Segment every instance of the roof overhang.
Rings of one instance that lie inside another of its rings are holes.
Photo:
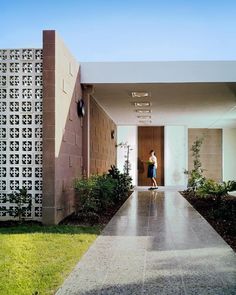
[[[147,101],[151,103],[150,113],[147,119],[147,125],[183,125],[194,128],[236,128],[236,61],[186,61],[182,62],[174,61],[172,62],[87,62],[81,64],[81,83],[95,86],[93,96],[102,107],[114,121],[117,125],[144,125],[141,119],[134,102]],[[133,98],[131,94],[134,91],[148,92],[150,95],[146,98]]]
[[[222,82],[236,82],[236,61],[171,61],[167,62],[87,62],[81,63],[81,84],[97,84],[104,83],[102,84],[117,83],[181,83]]]

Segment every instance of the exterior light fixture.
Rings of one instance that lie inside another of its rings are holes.
[[[137,109],[136,112],[142,114],[147,114],[151,113],[151,110],[149,109]]]
[[[149,97],[150,95],[150,93],[149,92],[141,91],[133,91],[135,92],[131,92],[131,94],[132,98],[136,98]]]
[[[134,102],[135,107],[150,107],[151,106],[151,102],[146,102],[148,101],[144,102]]]
[[[139,123],[148,124],[153,122],[150,120],[139,120]]]
[[[151,119],[151,116],[145,115],[141,115],[136,117],[139,119]]]
[[[80,99],[78,102],[77,107],[77,111],[78,117],[83,117],[85,114],[85,105],[83,99]]]
[[[111,133],[111,139],[114,139],[115,137],[115,130],[112,130]]]

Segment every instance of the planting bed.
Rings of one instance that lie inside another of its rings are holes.
[[[210,195],[203,197],[199,197],[193,192],[184,191],[180,193],[186,198],[186,199],[212,226],[222,237],[233,249],[236,253],[236,197],[228,195],[223,197],[219,200],[214,196]]]

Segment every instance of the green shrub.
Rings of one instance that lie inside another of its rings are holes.
[[[92,176],[88,179],[75,180],[75,189],[77,193],[77,198],[79,201],[75,204],[77,204],[76,208],[77,213],[79,211],[87,214],[92,212],[98,214],[109,206],[111,206],[114,202],[115,197],[114,196],[114,192],[116,185],[116,181],[112,179],[106,175],[100,175],[102,176],[96,175],[98,176]]]
[[[131,183],[132,179],[129,175],[121,173],[115,166],[111,166],[111,168],[108,173],[108,174],[92,176],[90,178],[86,179],[75,180],[74,186],[76,193],[76,213],[87,218],[95,220],[108,208],[118,203],[126,198],[131,188]]]
[[[113,165],[108,171],[108,176],[109,176],[117,181],[116,184],[115,191],[114,191],[116,199],[119,201],[127,197],[127,196],[129,192],[132,188],[132,179],[129,175],[125,173],[121,173],[118,169],[118,168]]]
[[[203,142],[203,138],[199,138],[197,137],[193,144],[191,148],[193,160],[193,169],[189,171],[187,170],[184,171],[184,173],[188,175],[188,190],[193,191],[194,191],[204,183],[205,179],[205,178],[202,173],[203,173],[204,169],[200,168],[202,167],[202,164],[200,160],[200,150]]]
[[[96,185],[93,192],[97,199],[98,198],[100,200],[100,204],[101,210],[103,210],[112,205],[114,205],[116,197],[115,194],[115,189],[117,185],[117,180],[113,179],[107,175],[103,175],[101,176],[97,176],[97,180]]]
[[[193,169],[189,172],[188,187],[191,190],[196,191],[198,187],[201,187],[204,183],[206,179],[206,178],[202,176],[202,171],[197,171]]]
[[[75,183],[75,189],[77,198],[76,199],[76,208],[77,214],[79,210],[83,212],[83,213],[94,212],[98,212],[100,206],[99,201],[95,196],[93,192],[96,185],[96,179],[95,177],[91,177],[88,179],[84,179],[76,180]]]
[[[207,179],[209,180],[205,180],[203,184],[197,189],[197,194],[200,196],[210,195],[214,195],[219,199],[224,196],[228,194],[228,192],[236,190],[236,181],[231,181],[219,183],[211,179]]]

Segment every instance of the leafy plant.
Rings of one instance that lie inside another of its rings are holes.
[[[5,197],[4,202],[9,202],[13,204],[15,204],[15,206],[13,206],[8,209],[0,209],[7,212],[12,216],[16,218],[17,216],[20,222],[22,222],[25,218],[25,216],[26,212],[31,210],[32,206],[32,199],[30,195],[30,194],[27,193],[27,189],[24,187],[18,190],[20,192],[14,192],[10,194],[7,195],[7,197]]]
[[[197,190],[197,194],[200,196],[211,195],[215,195],[219,201],[223,196],[224,196],[228,194],[228,192],[236,190],[236,181],[231,181],[219,183],[211,179],[207,179]]]
[[[188,189],[194,191],[199,187],[205,182],[205,176],[204,178],[203,173],[204,169],[200,168],[202,167],[202,164],[200,160],[200,151],[204,138],[199,138],[197,137],[193,144],[191,148],[193,160],[193,169],[189,171],[187,170],[184,171],[184,173],[188,175]]]
[[[95,177],[91,177],[87,179],[85,178],[78,180],[76,180],[75,183],[74,187],[78,197],[76,199],[77,203],[76,204],[76,208],[78,212],[78,208],[85,213],[90,212],[97,212],[99,207],[99,200],[94,196],[93,191],[95,187],[96,183],[96,179]]]
[[[100,200],[100,204],[101,210],[105,210],[108,207],[114,204],[115,200],[115,196],[114,191],[117,185],[117,180],[113,179],[107,175],[101,175],[103,176],[98,176],[95,188],[94,189],[94,193],[99,200]]]
[[[130,145],[126,142],[122,142],[118,144],[117,143],[116,147],[120,147],[126,149],[125,160],[126,158],[124,165],[124,174],[130,175],[129,174],[130,169],[131,171],[131,164],[129,160],[130,152],[131,151],[133,150]]]
[[[132,188],[132,179],[129,175],[125,173],[121,173],[117,167],[113,165],[112,165],[110,169],[108,170],[108,174],[109,176],[117,181],[117,184],[114,192],[116,197],[118,201],[124,199]]]
[[[115,166],[111,166],[111,168],[108,173],[108,174],[92,176],[90,178],[86,179],[75,180],[74,186],[76,193],[76,211],[77,215],[86,220],[90,222],[94,221],[96,222],[103,213],[110,207],[118,203],[122,200],[126,198],[129,191],[131,187],[132,178],[128,175],[126,173],[122,174]]]
[[[99,175],[93,176],[87,179],[75,180],[75,188],[78,198],[76,199],[80,201],[77,202],[77,210],[86,214],[93,212],[93,213],[98,214],[109,206],[114,203],[114,190],[116,186],[116,181],[112,179],[106,175]]]
[[[236,191],[236,181],[232,180],[231,180],[226,183],[227,185],[228,192]]]

